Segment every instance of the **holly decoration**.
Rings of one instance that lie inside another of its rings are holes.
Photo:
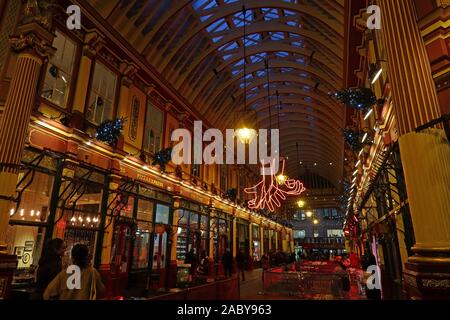
[[[360,140],[361,136],[360,132],[350,129],[344,129],[343,131],[344,139],[354,152],[358,152],[363,146],[363,145]]]
[[[343,90],[334,93],[334,97],[341,102],[349,107],[353,108],[359,111],[364,111],[372,107],[376,102],[377,104],[377,99],[375,95],[370,88],[352,88],[351,89]]]
[[[172,153],[172,148],[166,148],[156,153],[154,157],[154,161],[153,161],[152,165],[159,165],[160,169],[163,171],[165,171],[166,165],[171,161]]]
[[[112,146],[115,146],[122,132],[125,120],[123,118],[119,118],[119,119],[105,121],[100,124],[97,129],[96,138],[101,141],[105,142]]]
[[[233,188],[230,189],[229,188],[225,195],[225,199],[226,198],[234,202],[236,200],[237,196],[237,189]]]

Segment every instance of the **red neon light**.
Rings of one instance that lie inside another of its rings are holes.
[[[270,182],[266,181],[266,176],[264,176],[260,182],[251,188],[245,188],[244,191],[247,194],[253,194],[254,198],[248,201],[248,208],[257,210],[262,209],[267,209],[271,212],[274,212],[276,208],[281,206],[281,200],[286,200],[286,196],[297,196],[304,192],[306,189],[303,185],[303,183],[298,180],[292,179],[287,179],[281,186],[277,181],[274,170],[275,166],[275,159],[273,159],[270,165],[271,174],[270,177]],[[281,174],[284,174],[284,168],[285,162],[283,159]],[[264,162],[262,162],[262,166],[264,167]]]

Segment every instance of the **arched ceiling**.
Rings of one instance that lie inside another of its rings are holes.
[[[287,173],[291,176],[297,175],[303,167],[322,176],[337,186],[342,178],[342,168],[344,143],[340,132],[344,125],[345,108],[329,97],[328,93],[339,89],[343,86],[344,0],[112,0],[89,0],[92,4],[115,29],[155,67],[168,82],[213,124],[219,128],[232,128],[236,123],[236,112],[247,110],[247,116],[256,122],[258,128],[280,128],[281,155],[287,157]],[[269,66],[269,99],[266,69],[266,59]],[[246,28],[246,41],[244,41],[244,21]],[[244,76],[248,87],[244,90]],[[246,64],[246,74],[244,74],[244,60]],[[243,4],[246,9],[244,18]],[[299,147],[297,156],[297,142]]]

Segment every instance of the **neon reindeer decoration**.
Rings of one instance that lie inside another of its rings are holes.
[[[277,182],[275,169],[274,171],[276,158],[270,162],[270,171],[271,169],[270,181],[264,174],[262,179],[259,183],[252,187],[244,189],[244,193],[254,195],[254,198],[248,201],[248,208],[258,210],[267,209],[271,212],[275,212],[275,210],[281,206],[281,201],[286,200],[287,196],[297,196],[303,193],[306,189],[301,181],[293,179],[288,179],[284,181],[282,185]],[[282,160],[282,165],[281,174],[284,175],[285,160]],[[263,168],[265,165],[264,161],[262,161]]]

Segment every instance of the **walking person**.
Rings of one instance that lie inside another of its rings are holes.
[[[44,292],[43,296],[45,300],[95,300],[103,294],[105,288],[103,284],[99,273],[90,263],[89,250],[87,246],[83,244],[76,244],[71,250],[72,263],[80,269],[80,279],[74,281],[70,281],[76,277],[76,272],[70,272],[73,270],[63,270],[52,280]],[[69,287],[69,284],[76,284],[78,281],[79,287],[73,288]]]
[[[242,281],[245,281],[245,273],[246,257],[243,251],[243,249],[240,249],[236,256],[236,261],[239,272],[240,273],[242,277]]]
[[[191,249],[187,254],[185,260],[185,264],[190,264],[190,275],[191,281],[194,281],[195,276],[197,267],[197,258],[195,254],[194,249]]]
[[[225,278],[231,277],[232,275],[232,271],[233,257],[231,253],[230,249],[226,249],[225,253],[223,254],[222,261],[223,266],[224,270]]]
[[[35,292],[31,297],[32,300],[42,300],[44,291],[52,280],[61,272],[63,268],[62,263],[62,257],[66,249],[65,243],[62,239],[56,238],[50,240],[47,245],[38,263]]]

